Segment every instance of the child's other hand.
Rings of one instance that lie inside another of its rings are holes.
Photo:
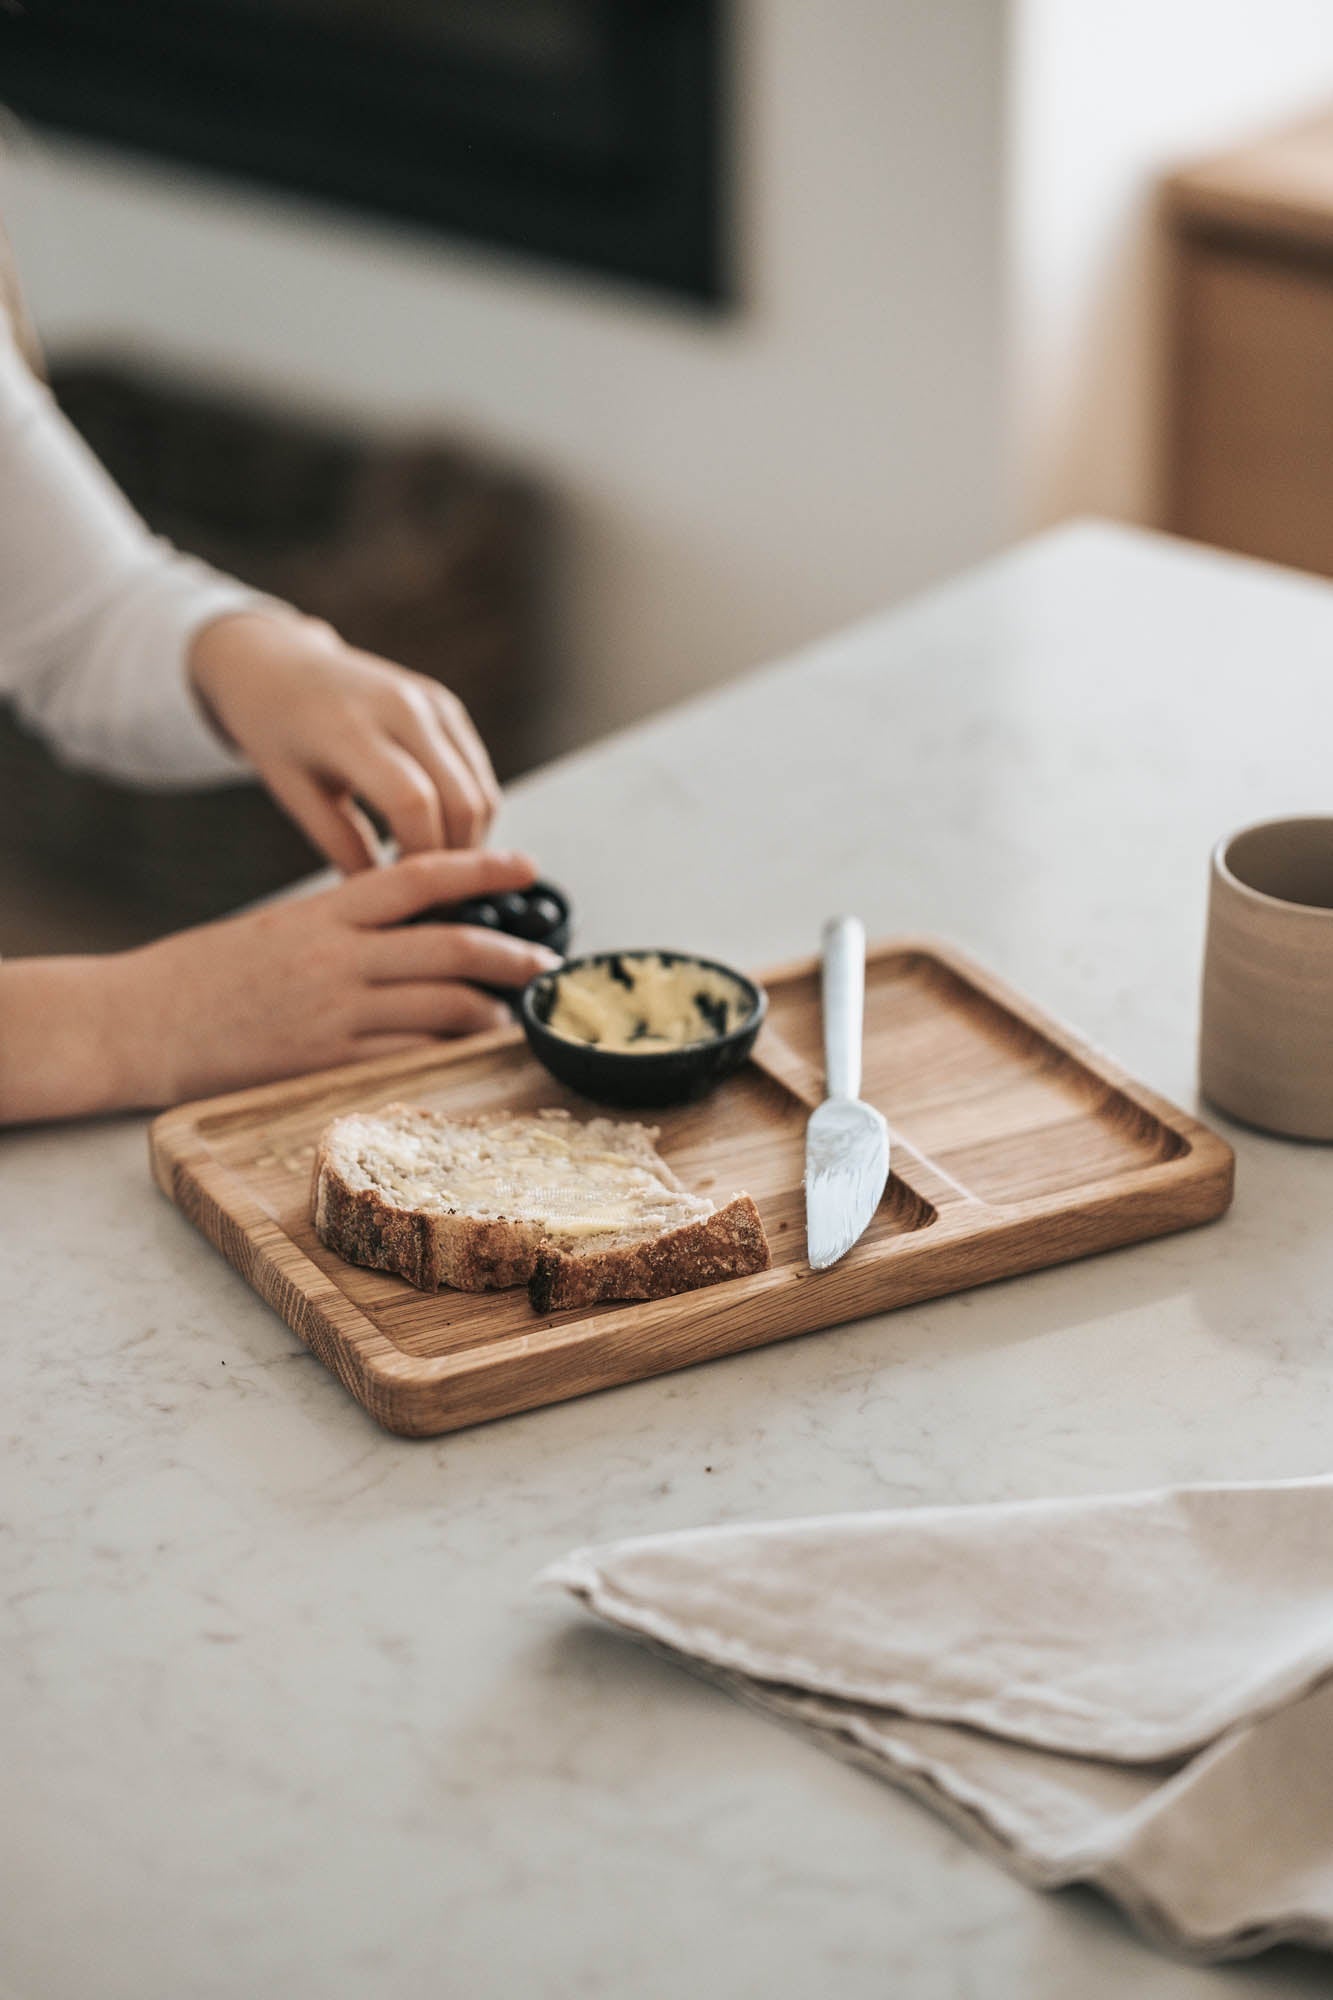
[[[348,647],[327,625],[306,618],[245,612],[222,617],[205,627],[194,641],[188,666],[192,683],[217,725],[249,758],[273,796],[327,858],[347,874],[366,868],[378,859],[374,831],[355,801],[359,799],[384,816],[404,854],[478,846],[485,837],[500,797],[487,753],[461,701],[435,681]]]
[[[522,855],[477,853],[419,855],[358,876],[329,890],[168,937],[113,961],[118,968],[115,1036],[126,1078],[119,1102],[150,1107],[336,1065],[510,1023],[506,1008],[478,985],[517,987],[560,961],[544,948],[485,929],[443,924],[398,925],[432,906],[529,886],[536,870]]]

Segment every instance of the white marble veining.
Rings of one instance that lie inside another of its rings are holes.
[[[422,1445],[385,1436],[150,1185],[139,1120],[0,1137],[4,1461],[0,1485],[0,1981],[20,2000],[407,2000],[444,1995],[651,2000],[885,2000],[1183,2000],[1327,1995],[1333,1964],[1294,1952],[1213,1974],[1155,1956],[1093,1897],[1032,1895],[923,1810],[529,1589],[535,1571],[576,1543],[715,1520],[1329,1470],[1333,1445],[1333,1150],[1230,1132],[1240,1157],[1236,1210],[1209,1229]],[[756,965],[809,950],[831,907],[856,907],[873,935],[912,929],[953,936],[1174,1098],[1190,1104],[1208,847],[1222,830],[1272,811],[1327,808],[1333,720],[1333,591],[1324,585],[1119,531],[1084,527],[1048,538],[909,608],[557,767],[517,790],[507,825],[576,896],[585,944],[678,943]]]

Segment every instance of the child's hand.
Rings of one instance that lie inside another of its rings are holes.
[[[417,855],[314,895],[184,932],[134,951],[108,957],[14,960],[0,966],[0,1123],[157,1106],[508,1024],[506,1009],[474,984],[515,987],[560,961],[545,948],[481,928],[429,923],[394,928],[433,905],[527,887],[536,871],[522,856],[477,853]]]
[[[245,612],[221,618],[202,629],[191,650],[189,670],[193,685],[220,729],[248,756],[275,799],[333,864],[349,874],[369,866],[378,858],[373,829],[355,802],[359,798],[385,817],[404,854],[481,844],[500,798],[487,753],[461,702],[439,683],[346,646],[329,627],[311,619]]]
[[[477,985],[517,987],[560,961],[546,949],[482,928],[443,924],[397,925],[433,905],[530,886],[536,871],[523,856],[478,853],[421,855],[359,876],[328,891],[173,936],[127,955],[140,996],[134,1030],[146,1068],[135,1096],[140,1104],[172,1102],[509,1024],[507,1009]]]

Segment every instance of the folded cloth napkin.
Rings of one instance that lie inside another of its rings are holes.
[[[545,1573],[599,1614],[931,1804],[1037,1887],[1096,1883],[1157,1942],[1201,1960],[1236,1957],[1289,1941],[1333,1950],[1333,1678],[1333,1540],[1333,1478],[1194,1488],[1065,1501],[909,1510],[677,1533],[577,1552]]]

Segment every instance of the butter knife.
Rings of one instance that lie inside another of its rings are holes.
[[[858,919],[845,917],[829,921],[823,932],[822,999],[827,1099],[812,1114],[807,1127],[805,1179],[808,1255],[813,1270],[826,1270],[850,1250],[867,1228],[883,1196],[889,1172],[889,1135],[883,1115],[860,1099],[865,975],[865,931]]]

